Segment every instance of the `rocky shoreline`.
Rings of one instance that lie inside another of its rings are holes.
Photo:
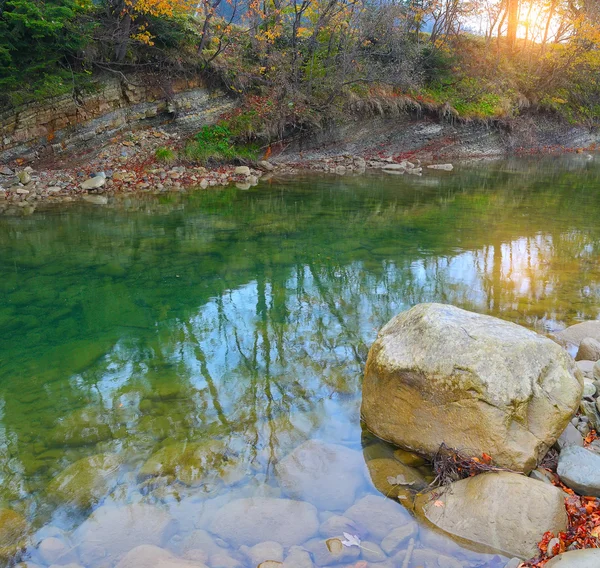
[[[369,147],[356,148],[354,153],[344,152],[342,146],[311,151],[282,152],[270,161],[263,160],[247,165],[232,164],[208,168],[180,161],[167,164],[159,161],[155,155],[157,149],[165,146],[177,148],[183,145],[182,135],[166,127],[156,127],[122,134],[110,140],[105,146],[80,153],[62,154],[49,162],[41,160],[30,165],[19,159],[0,166],[0,214],[25,215],[33,213],[39,205],[85,201],[99,205],[107,204],[111,197],[122,194],[161,193],[235,184],[241,190],[249,189],[265,176],[274,174],[286,176],[310,172],[334,175],[361,175],[368,171],[379,171],[391,175],[424,175],[428,173],[452,171],[453,165],[440,158],[444,153],[433,154],[419,150],[404,152],[397,145],[376,149]],[[547,151],[560,152],[556,147]],[[580,148],[577,152],[587,151]]]

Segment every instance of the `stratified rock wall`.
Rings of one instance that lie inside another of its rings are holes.
[[[82,146],[98,144],[99,140],[105,140],[122,130],[140,127],[151,121],[177,121],[183,130],[214,122],[219,115],[233,106],[233,100],[222,92],[208,87],[198,78],[179,80],[171,83],[168,92],[158,85],[145,81],[143,77],[132,77],[130,82],[126,83],[114,77],[109,77],[97,82],[97,90],[78,100],[70,94],[0,112],[0,162],[20,157],[32,159],[46,155],[56,154]]]

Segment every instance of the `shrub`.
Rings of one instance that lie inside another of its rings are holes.
[[[206,126],[189,141],[185,149],[185,153],[188,159],[204,164],[209,163],[220,163],[234,161],[252,161],[257,159],[259,150],[258,146],[249,144],[241,145],[235,145],[232,134],[228,127],[221,124],[211,126]]]
[[[166,147],[158,147],[155,152],[155,157],[158,162],[167,163],[167,164],[172,163],[177,159],[177,154],[173,149]]]

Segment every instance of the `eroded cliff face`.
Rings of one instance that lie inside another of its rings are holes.
[[[98,82],[96,90],[79,99],[70,94],[0,112],[0,162],[7,162],[16,158],[23,158],[29,161],[76,149],[80,146],[96,146],[123,130],[138,128],[153,124],[174,121],[185,131],[215,122],[222,113],[233,107],[234,101],[223,92],[206,86],[199,78],[182,79],[171,82],[168,91],[140,75],[126,82],[114,77],[105,78]]]

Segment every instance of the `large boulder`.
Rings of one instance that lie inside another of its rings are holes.
[[[403,447],[434,456],[442,443],[476,456],[487,453],[500,465],[516,470],[529,472],[558,438],[577,409],[583,391],[583,380],[567,352],[551,340],[515,324],[442,304],[421,304],[397,316],[382,329],[369,353],[363,386],[362,415],[368,428],[379,437]]]
[[[311,440],[302,444],[277,464],[275,470],[280,485],[286,494],[294,498],[307,500],[322,509],[329,510],[344,510],[354,503],[356,493],[364,482],[363,470],[364,464],[362,454],[354,450],[335,444],[330,444],[315,440]]]
[[[314,536],[318,529],[319,523],[316,507],[306,502],[283,499],[255,497],[235,500],[225,505],[216,513],[210,528],[211,532],[236,547],[243,545],[252,546],[265,541],[274,541],[280,543],[284,548],[301,544]]]
[[[557,533],[567,529],[567,517],[564,502],[565,495],[560,489],[514,473],[513,472],[487,473],[452,483],[444,489],[437,489],[418,496],[415,505],[417,515],[460,541],[473,545],[479,545],[482,551],[497,552],[510,557],[514,556],[524,559],[534,557],[539,552],[537,546],[546,531]]]

